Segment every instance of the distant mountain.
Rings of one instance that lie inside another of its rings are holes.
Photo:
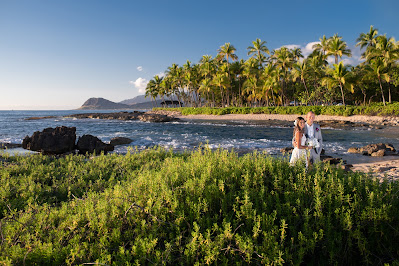
[[[130,105],[129,104],[130,109],[139,110],[147,110],[151,109],[155,107],[161,107],[158,101],[158,106],[155,106],[155,102],[154,104],[151,102],[141,102],[143,103],[138,103]]]
[[[145,98],[145,96],[143,95],[139,95],[133,98],[124,100],[118,103],[130,105],[141,103],[147,102],[151,102],[151,101],[150,97]]]
[[[99,110],[104,109],[131,109],[133,108],[129,105],[120,103],[116,103],[103,98],[90,98],[79,108],[77,109],[84,110],[88,110],[95,109]]]

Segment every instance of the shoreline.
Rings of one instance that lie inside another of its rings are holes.
[[[149,111],[146,113],[153,114],[157,114],[164,115],[183,120],[193,120],[232,121],[236,121],[254,122],[254,123],[271,121],[278,122],[293,122],[296,118],[300,116],[305,118],[306,114],[302,115],[294,114],[235,114],[213,115],[204,114],[190,115],[183,115],[177,111],[157,110],[155,111]],[[325,121],[347,122],[352,123],[369,124],[381,126],[399,126],[399,117],[393,116],[375,116],[359,115],[345,116],[323,115],[316,115],[315,120],[317,123]]]
[[[175,117],[184,120],[217,120],[224,121],[222,120],[233,121],[268,121],[272,120],[283,121],[293,121],[299,116],[305,117],[306,115],[277,114],[237,114],[215,115],[189,115],[185,116],[180,114],[181,115],[172,115]],[[357,115],[345,117],[343,116],[317,115],[314,122],[327,121],[348,121],[354,123],[368,123],[370,124],[399,126],[399,117],[392,117],[371,116]]]

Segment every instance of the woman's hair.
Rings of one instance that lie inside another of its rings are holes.
[[[303,132],[303,128],[302,130],[299,126],[299,122],[302,120],[304,121],[306,120],[302,117],[297,117],[294,122],[294,127],[293,136],[295,139],[295,135],[297,131],[302,132]]]

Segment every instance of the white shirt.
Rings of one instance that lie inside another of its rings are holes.
[[[310,138],[314,138],[314,129],[313,124],[311,125],[309,125],[306,123],[308,137]]]

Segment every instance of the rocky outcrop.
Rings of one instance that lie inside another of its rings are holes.
[[[371,144],[364,146],[360,148],[354,147],[349,148],[347,152],[350,153],[356,153],[365,155],[370,156],[375,156],[377,157],[389,155],[398,155],[398,154],[392,144],[386,143],[388,144],[383,143],[380,143],[376,144]]]
[[[92,113],[76,114],[65,116],[67,117],[71,117],[81,119],[89,118],[94,119],[106,119],[127,120],[140,120],[146,122],[166,122],[175,121],[180,120],[172,116],[164,115],[153,113],[147,113],[136,111],[132,111],[134,112],[128,112],[106,113]]]
[[[42,131],[35,131],[31,137],[27,136],[23,139],[22,148],[34,151],[38,151],[44,154],[61,154],[69,152],[74,151],[75,147],[76,135],[76,127],[67,127],[63,126],[61,127],[51,128],[47,128]]]
[[[81,154],[92,153],[100,154],[102,151],[105,154],[110,151],[114,151],[114,146],[103,142],[98,138],[94,136],[90,135],[84,135],[81,137],[79,137],[77,144],[77,148]]]
[[[361,128],[380,129],[381,129],[384,127],[380,125],[376,125],[365,123],[357,123],[349,121],[339,120],[323,120],[318,122],[321,128],[333,128],[342,129]]]
[[[37,120],[48,119],[52,119],[57,117],[53,116],[45,116],[43,117],[33,117],[25,118],[25,120]]]
[[[110,142],[110,145],[116,146],[117,145],[123,145],[130,144],[133,140],[129,138],[123,137],[114,137],[116,138],[112,138]]]
[[[141,121],[146,122],[169,122],[176,121],[179,119],[165,115],[157,114],[148,114],[144,113],[138,116],[138,117]]]
[[[22,144],[12,143],[6,143],[0,142],[0,149],[7,149],[18,148],[22,147]]]

